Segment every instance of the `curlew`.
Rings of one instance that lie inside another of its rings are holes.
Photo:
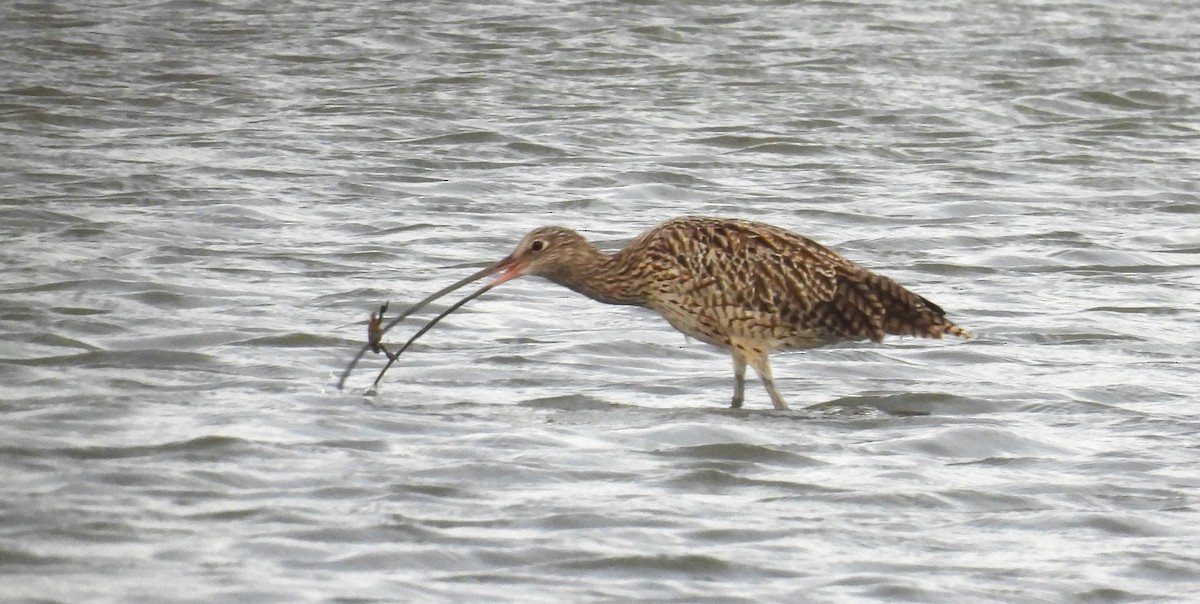
[[[946,334],[967,338],[971,334],[948,319],[939,306],[886,277],[874,273],[806,237],[772,225],[736,219],[685,216],[667,221],[635,238],[622,250],[607,255],[575,231],[561,227],[540,227],[527,234],[508,257],[424,299],[381,328],[377,317],[371,317],[370,342],[361,352],[378,345],[383,332],[432,301],[480,278],[499,273],[497,278],[427,322],[396,354],[388,353],[390,366],[412,343],[450,313],[498,285],[527,274],[542,277],[602,303],[648,307],[685,335],[727,350],[733,358],[734,386],[732,408],[743,406],[747,365],[757,372],[776,410],[788,408],[774,381],[768,357],[775,350],[810,348],[838,341],[869,340],[879,342],[888,334],[940,338]],[[343,382],[354,365],[353,361],[341,378]]]

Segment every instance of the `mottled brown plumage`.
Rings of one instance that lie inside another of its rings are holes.
[[[418,303],[410,312],[470,281],[498,272],[500,277],[471,296],[477,296],[501,283],[525,275],[538,275],[604,303],[644,306],[661,314],[671,325],[688,336],[729,350],[734,360],[735,388],[731,406],[740,407],[744,398],[744,373],[747,364],[758,372],[776,409],[788,408],[775,386],[767,355],[776,350],[814,347],[836,341],[869,339],[878,342],[887,334],[940,338],[946,334],[970,338],[970,334],[950,321],[940,307],[885,277],[873,273],[808,238],[768,224],[723,218],[683,217],[668,221],[640,235],[615,254],[606,254],[572,230],[560,227],[541,227],[527,234],[508,258]],[[466,299],[431,321],[413,339],[421,335]]]

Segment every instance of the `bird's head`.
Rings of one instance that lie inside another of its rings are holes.
[[[582,269],[589,260],[596,258],[598,250],[580,234],[570,229],[551,226],[538,228],[525,235],[510,255],[495,265],[495,270],[501,274],[492,282],[491,287],[524,275],[540,276],[561,283],[573,272]]]

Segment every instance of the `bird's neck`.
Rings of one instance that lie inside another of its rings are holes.
[[[611,304],[630,305],[645,305],[646,297],[641,286],[641,280],[637,279],[622,254],[609,255],[594,247],[590,247],[572,260],[571,270],[548,276],[552,281],[600,302]]]

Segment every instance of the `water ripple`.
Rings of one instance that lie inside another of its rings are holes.
[[[77,3],[0,3],[0,152],[0,386],[0,561],[7,597],[19,601],[946,601],[1190,600],[1197,579],[1196,414],[1200,245],[1192,218],[1200,209],[1194,176],[1200,130],[1192,4],[1176,2],[1009,5],[805,3],[729,4],[562,2],[550,12],[515,3],[297,3],[282,11],[260,4],[165,0],[130,9]],[[387,299],[394,311],[504,256],[533,225],[570,225],[611,251],[668,216],[711,213],[768,221],[809,235],[935,301],[979,336],[968,343],[890,339],[773,356],[775,378],[794,411],[772,411],[757,380],[748,382],[746,409],[728,409],[733,379],[728,355],[682,338],[649,312],[604,306],[534,279],[509,282],[442,322],[392,368],[378,390],[363,392],[382,357],[367,358],[345,393],[332,386],[362,339],[365,317]]]

